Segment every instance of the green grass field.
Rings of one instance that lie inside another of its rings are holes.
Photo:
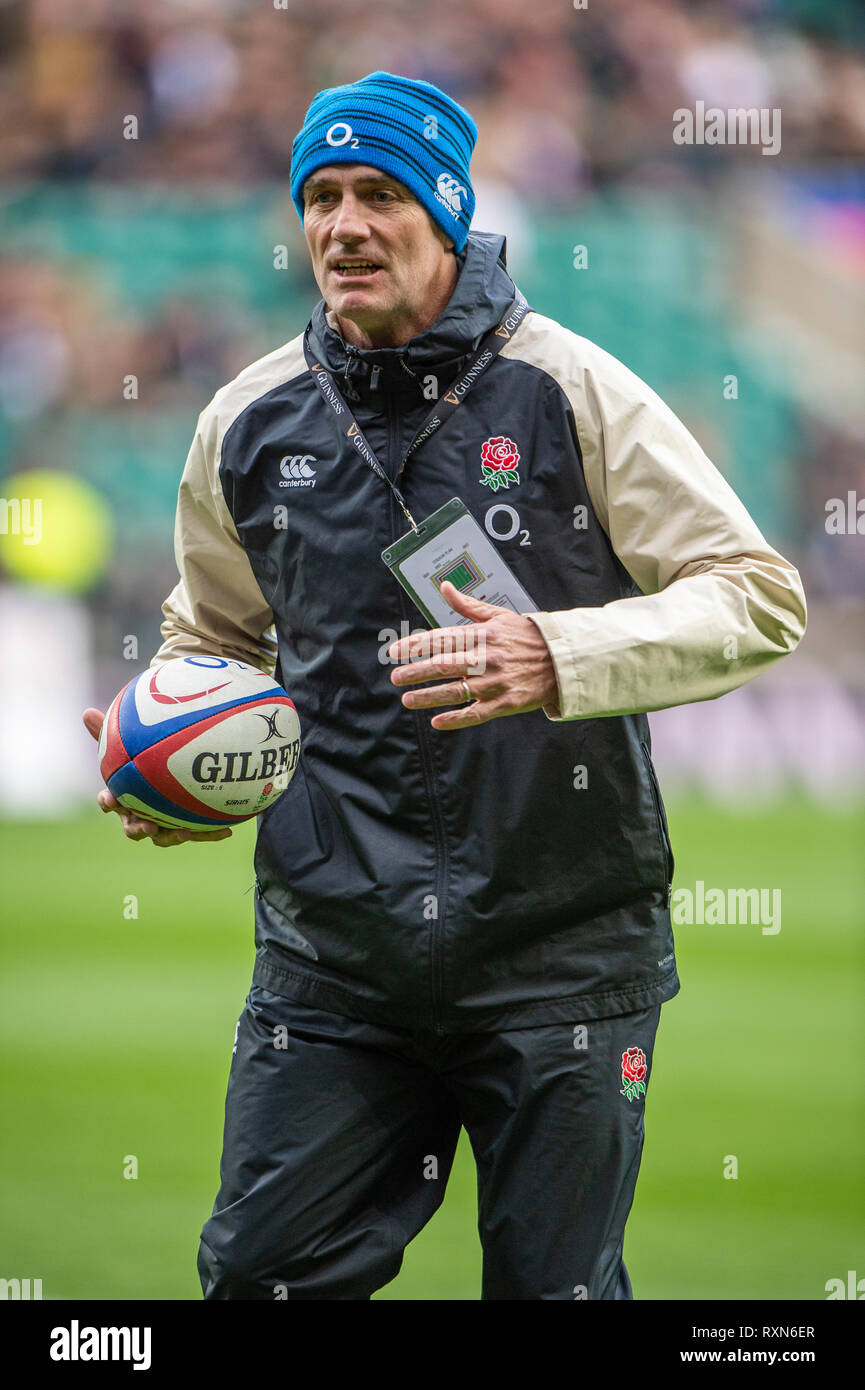
[[[0,1277],[42,1278],[45,1298],[200,1299],[195,1263],[198,1235],[216,1192],[224,1094],[236,1019],[243,1005],[252,965],[251,828],[216,846],[192,845],[169,851],[124,842],[117,824],[95,811],[61,824],[0,824],[2,905]],[[863,1119],[863,809],[832,812],[799,799],[753,811],[725,811],[694,800],[669,807],[679,886],[781,887],[782,930],[765,936],[758,925],[677,927],[676,937],[683,992],[663,1008],[646,1113],[647,1141],[624,1250],[637,1297],[651,1299],[823,1299],[826,1280],[855,1269],[865,1277],[861,1175],[865,1146]],[[401,1274],[378,1297],[408,1300],[478,1299],[480,1274],[472,1158],[464,1134],[444,1205],[407,1252]],[[138,1180],[122,1176],[127,1155],[138,1158]],[[738,1159],[738,1179],[722,1176],[727,1155]],[[123,915],[128,894],[138,897],[138,919]]]

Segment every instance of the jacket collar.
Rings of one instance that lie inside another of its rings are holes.
[[[347,343],[327,319],[325,301],[321,298],[312,313],[310,339],[312,350],[331,368],[341,389],[348,383],[347,398],[357,398],[352,388],[364,390],[375,367],[380,370],[374,379],[383,385],[406,384],[416,377],[416,390],[421,390],[424,372],[450,367],[454,376],[486,333],[496,326],[513,300],[517,290],[506,269],[506,239],[503,235],[471,231],[460,259],[460,270],[452,296],[439,318],[419,335],[397,348],[359,349]]]

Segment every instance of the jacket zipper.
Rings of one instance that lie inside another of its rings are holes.
[[[660,790],[649,750],[645,742],[641,741],[640,746],[649,775],[655,811],[658,834],[663,854],[667,879],[666,890],[666,905],[670,906],[672,891],[673,863],[672,850],[661,814]]]
[[[435,895],[435,914],[431,920],[431,987],[433,1031],[438,1034],[445,1032],[442,1021],[443,971],[443,937],[446,912],[446,896],[449,867],[449,856],[440,801],[429,741],[430,736],[426,723],[431,714],[428,710],[411,710],[420,753],[433,833],[435,856],[435,869],[433,890]],[[389,393],[387,398],[388,428],[388,465],[399,458],[400,422],[394,395]],[[405,533],[394,497],[390,492],[391,529],[394,539]],[[408,597],[399,585],[400,615],[408,622],[410,617]]]

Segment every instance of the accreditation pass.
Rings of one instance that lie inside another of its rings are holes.
[[[382,552],[382,558],[433,628],[469,624],[471,619],[458,615],[440,594],[440,585],[447,579],[459,590],[483,601],[522,613],[537,612],[539,607],[512,573],[497,549],[459,498],[453,498],[410,532],[400,538]]]

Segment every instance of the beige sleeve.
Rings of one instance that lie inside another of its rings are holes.
[[[579,608],[531,615],[550,647],[559,687],[559,705],[544,707],[548,719],[563,720],[650,711],[717,697],[742,685],[796,647],[806,627],[806,603],[798,570],[769,545],[740,501],[683,424],[646,384],[610,355],[548,320],[533,325],[536,336],[546,323],[556,330],[556,375],[573,408],[590,499],[615,552],[644,595],[618,600],[599,608]],[[517,354],[539,362],[550,348],[530,343]]]
[[[218,474],[218,451],[221,443],[218,414],[211,403],[201,414],[180,483],[175,526],[175,554],[180,580],[163,604],[162,643],[150,665],[179,656],[207,654],[240,660],[274,674],[277,650],[271,608],[266,604],[223,497]]]

